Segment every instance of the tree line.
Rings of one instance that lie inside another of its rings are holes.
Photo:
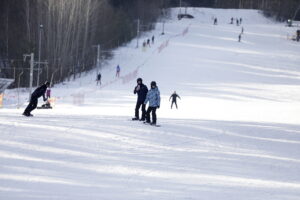
[[[100,44],[102,52],[101,54],[104,59],[112,56],[110,51],[115,48],[128,42],[137,36],[137,20],[139,19],[141,23],[141,31],[146,31],[151,30],[154,26],[155,22],[165,15],[169,7],[178,7],[180,2],[185,6],[197,6],[221,8],[235,8],[258,9],[263,10],[265,14],[276,17],[281,20],[292,18],[300,3],[300,0],[181,0],[79,0],[0,0],[0,77],[5,78],[15,78],[14,88],[19,85],[17,80],[20,80],[20,86],[28,86],[29,78],[29,62],[23,60],[23,55],[33,52],[35,55],[35,60],[37,63],[39,55],[41,60],[40,81],[52,79],[53,83],[61,82],[69,78],[75,78],[82,73],[94,68],[96,63],[97,51],[96,45]],[[38,84],[37,80],[38,74],[36,63],[34,73],[34,85]]]
[[[61,82],[70,77],[75,78],[85,72],[95,67],[97,52],[96,45],[100,44],[104,59],[111,56],[110,50],[124,44],[137,36],[137,19],[139,19],[141,24],[141,31],[146,31],[152,29],[162,13],[162,8],[166,7],[168,1],[154,0],[149,1],[145,0],[132,0],[128,1],[120,0],[11,0],[0,0],[0,69],[2,78],[14,78],[16,81],[20,76],[20,86],[28,86],[29,82],[29,62],[23,60],[23,55],[33,52],[35,55],[35,62],[37,62],[40,54],[41,65],[36,63],[34,69],[34,81],[33,85],[37,85],[38,70],[36,69],[40,66],[40,84],[44,80],[50,80],[52,77],[54,83]],[[17,80],[14,86],[17,86]]]

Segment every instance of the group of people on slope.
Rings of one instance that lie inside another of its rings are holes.
[[[143,82],[142,78],[138,78],[137,81],[137,85],[134,89],[133,93],[138,95],[137,96],[137,101],[135,109],[135,117],[131,120],[136,120],[145,121],[145,123],[148,123],[152,125],[156,125],[157,121],[156,110],[160,108],[160,100],[161,102],[160,92],[157,85],[155,81],[152,81],[150,85],[150,90],[148,90],[147,86],[143,84]],[[180,98],[176,93],[175,91],[170,97],[169,101],[170,100],[172,99],[171,108],[172,109],[174,102],[175,104],[177,109],[177,98],[181,99]],[[140,107],[142,112],[141,119],[139,113]],[[149,101],[149,105],[146,112],[146,106]],[[152,123],[150,120],[150,113],[152,117]]]
[[[156,110],[159,109],[160,105],[160,100],[161,100],[160,96],[160,92],[155,81],[152,81],[150,85],[150,90],[148,90],[147,86],[143,84],[143,82],[142,78],[138,78],[137,81],[137,85],[134,89],[134,94],[137,94],[137,101],[135,109],[135,117],[131,120],[136,120],[145,121],[145,123],[150,123],[148,124],[156,125],[157,118],[156,115]],[[139,118],[139,111],[141,106],[142,108],[142,116],[143,117]],[[149,101],[149,106],[146,112],[146,105]],[[152,114],[152,123],[150,120],[150,114]]]
[[[101,86],[102,85],[101,80],[102,76],[100,72],[98,74],[97,72],[96,81],[96,85],[100,85]],[[120,77],[120,73],[121,69],[119,65],[117,65],[116,70],[116,78],[119,78]]]

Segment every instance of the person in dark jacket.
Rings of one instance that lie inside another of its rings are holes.
[[[99,83],[101,87],[101,73],[97,74],[96,82],[97,80],[97,86]]]
[[[160,103],[161,99],[160,96],[160,92],[155,81],[152,81],[151,84],[151,88],[148,92],[144,103],[146,105],[149,101],[149,106],[146,113],[146,123],[153,125],[156,125],[157,120],[156,111],[156,110],[160,108]],[[152,122],[151,124],[150,117],[150,113],[152,113]]]
[[[134,89],[134,94],[137,94],[137,101],[135,109],[135,118],[131,119],[134,120],[139,120],[144,121],[145,119],[146,111],[145,107],[147,106],[144,103],[145,100],[147,95],[148,90],[147,86],[146,86],[142,83],[142,79],[140,78],[138,78],[137,81],[137,85]],[[139,116],[139,110],[142,105],[142,116],[140,120]]]
[[[37,107],[38,101],[38,97],[39,99],[42,95],[45,102],[46,100],[45,94],[48,87],[50,87],[50,82],[47,81],[42,85],[36,89],[34,91],[31,95],[30,101],[23,114],[25,116],[34,116],[30,113]]]
[[[172,98],[171,109],[172,109],[174,102],[177,110],[178,109],[177,102],[177,98],[181,99],[179,95],[178,96],[175,90],[174,92],[170,97],[169,102]]]

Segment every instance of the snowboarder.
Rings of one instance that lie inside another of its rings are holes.
[[[174,102],[177,110],[178,109],[177,102],[177,98],[181,99],[179,95],[175,93],[177,92],[175,90],[174,93],[170,96],[169,101],[172,99],[171,108],[172,109]]]
[[[238,38],[238,42],[242,42],[241,41],[242,34],[239,34]]]
[[[135,109],[135,118],[132,118],[132,120],[136,120],[145,121],[146,109],[145,110],[146,106],[144,103],[147,95],[148,90],[147,86],[142,83],[142,78],[138,78],[137,81],[137,85],[134,89],[134,94],[137,94],[137,101]],[[139,116],[139,110],[142,105],[142,116],[140,120]]]
[[[37,107],[38,101],[38,97],[39,99],[42,95],[43,96],[43,100],[46,101],[45,92],[46,94],[47,87],[50,87],[50,82],[46,81],[45,83],[36,89],[35,90],[31,95],[30,101],[23,114],[25,116],[34,116],[30,113]]]
[[[97,85],[100,84],[101,86],[101,78],[102,76],[100,72],[98,75],[97,73],[97,79],[96,77]]]
[[[117,65],[116,72],[116,77],[119,77],[120,75],[120,67],[121,66]]]
[[[154,44],[154,40],[155,38],[153,34],[152,39],[152,44]]]
[[[156,109],[159,109],[160,107],[160,93],[155,81],[152,81],[151,84],[151,88],[148,92],[144,103],[146,105],[149,101],[149,106],[146,113],[146,123],[153,125],[156,125],[157,119],[156,113]],[[150,117],[150,113],[152,113],[152,122],[151,124]]]

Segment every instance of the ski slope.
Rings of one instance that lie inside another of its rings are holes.
[[[21,115],[26,105],[27,92],[21,92],[22,107],[17,110],[16,90],[7,90],[4,105],[0,112],[0,199],[11,200],[55,199],[78,200],[125,200],[155,199],[164,200],[219,200],[259,200],[263,199],[282,200],[298,200],[300,195],[300,44],[286,39],[296,30],[265,18],[256,10],[232,10],[197,8],[191,8],[187,11],[196,17],[192,20],[184,19],[178,21],[176,17],[178,10],[173,8],[170,18],[166,19],[165,35],[161,35],[162,24],[158,23],[155,30],[141,36],[139,43],[155,34],[155,44],[145,50],[135,48],[136,40],[116,50],[114,58],[106,62],[101,69],[102,77],[102,86],[96,86],[96,70],[88,73],[77,80],[54,86],[52,93],[57,99],[53,110],[34,110],[34,118],[26,118]],[[132,93],[137,77],[142,77],[148,88],[152,79],[157,82],[162,97],[161,108],[157,111],[159,127],[146,126],[139,122],[129,120],[133,117],[136,98]],[[231,17],[243,18],[244,33],[240,44],[237,40],[242,27],[229,24]],[[170,109],[169,97],[175,89],[182,99],[178,101],[179,110]],[[118,63],[121,67],[121,78],[115,78],[115,68]],[[213,25],[213,17],[218,17],[218,26]]]

